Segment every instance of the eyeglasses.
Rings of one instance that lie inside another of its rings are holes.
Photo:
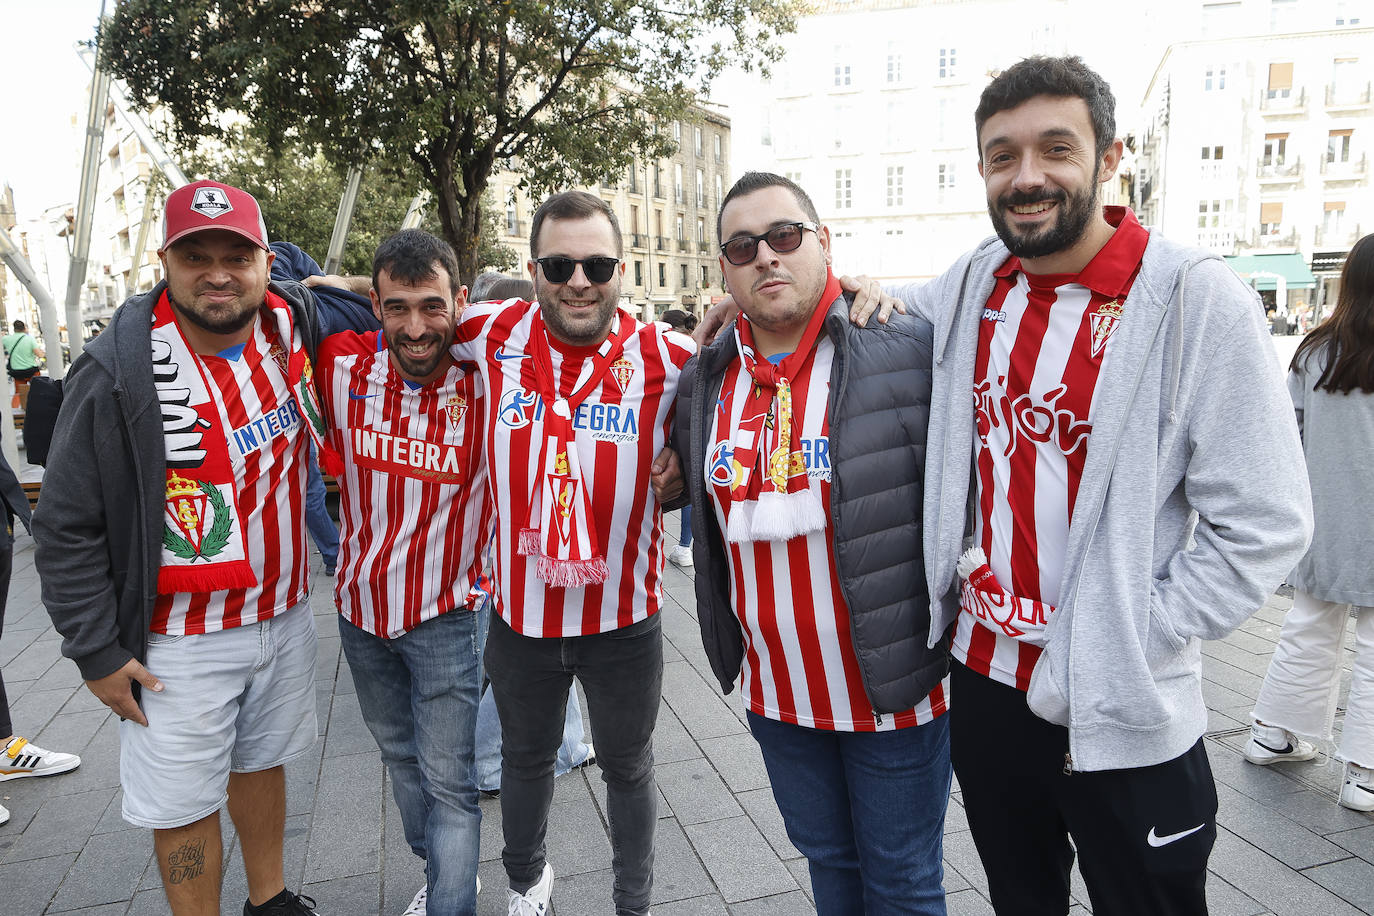
[[[805,230],[818,232],[819,227],[817,223],[806,221],[798,221],[775,226],[764,233],[757,235],[742,235],[731,238],[719,247],[728,262],[736,266],[742,266],[751,262],[756,256],[759,241],[766,241],[771,250],[777,253],[787,253],[800,248]]]
[[[590,283],[601,284],[611,280],[620,261],[616,258],[602,256],[579,259],[563,257],[547,257],[535,259],[543,270],[546,279],[551,283],[560,284],[569,281],[573,275],[577,265],[581,264],[585,276]]]

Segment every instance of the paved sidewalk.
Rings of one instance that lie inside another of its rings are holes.
[[[117,721],[81,685],[76,668],[58,655],[58,640],[40,603],[30,538],[20,533],[0,655],[18,729],[42,746],[82,753],[84,766],[67,776],[0,783],[0,798],[14,816],[0,831],[0,884],[8,911],[29,914],[154,914],[167,912],[147,830],[130,829],[119,817]],[[699,644],[690,576],[668,567],[664,699],[656,737],[657,773],[661,795],[654,907],[656,916],[695,914],[806,914],[812,911],[805,865],[785,836],[759,753],[745,726],[736,695],[721,698]],[[1212,913],[1222,916],[1342,916],[1374,912],[1374,816],[1349,811],[1334,804],[1339,765],[1329,761],[1260,768],[1246,764],[1240,755],[1246,720],[1290,601],[1278,595],[1230,639],[1205,646],[1205,696],[1211,712],[1207,745],[1218,784],[1221,824],[1208,891]],[[317,687],[322,734],[310,757],[288,766],[287,880],[317,899],[324,914],[400,914],[424,879],[420,864],[407,849],[374,744],[361,719],[350,675],[341,657],[328,582],[317,578],[313,605],[321,638]],[[554,899],[559,916],[610,913],[611,860],[600,771],[590,767],[558,780],[548,839],[549,860],[558,874]],[[951,914],[991,914],[986,887],[955,788],[947,819],[945,853]],[[480,915],[504,914],[499,802],[483,801]],[[238,915],[247,890],[226,816],[225,914]],[[1088,913],[1086,892],[1076,880],[1074,913]]]

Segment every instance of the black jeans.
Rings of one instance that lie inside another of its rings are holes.
[[[3,636],[3,627],[12,570],[13,546],[13,537],[7,529],[6,520],[0,511],[0,636]],[[13,734],[13,727],[2,673],[0,673],[0,740]]]
[[[1216,836],[1217,795],[1202,739],[1180,756],[1152,766],[1065,774],[1068,729],[1042,720],[1029,711],[1024,693],[953,663],[949,719],[951,756],[973,837],[989,881],[990,896],[998,916],[1061,916],[1069,910],[1070,870],[1076,852],[1096,916],[1206,916],[1206,865]]]
[[[661,626],[658,615],[624,628],[592,636],[538,639],[517,634],[497,615],[492,616],[484,658],[503,731],[501,803],[505,844],[502,857],[512,888],[521,893],[538,882],[545,863],[545,837],[554,784],[555,759],[561,742],[567,695],[575,675],[585,691],[596,757],[607,789],[607,809],[613,850],[614,900],[617,914],[646,914],[650,903],[657,810],[657,791],[653,770],[652,738],[660,704],[663,663]]]

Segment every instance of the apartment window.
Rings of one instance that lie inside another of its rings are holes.
[[[697,240],[699,244],[709,243],[709,236],[707,231],[706,222],[704,217],[698,217],[697,222]]]
[[[1279,236],[1283,215],[1283,202],[1263,202],[1261,206],[1261,212],[1260,219],[1262,236]]]
[[[949,138],[949,123],[950,99],[942,98],[937,101],[936,120],[936,137],[939,142],[946,142]]]
[[[1202,33],[1203,37],[1223,37],[1229,26],[1238,20],[1242,12],[1242,4],[1238,2],[1203,3],[1201,17]]]
[[[1336,7],[1335,25],[1339,26],[1348,25],[1357,25],[1361,23],[1361,18],[1358,14],[1357,3],[1365,2],[1365,0],[1337,0]]]
[[[1221,177],[1222,173],[1224,153],[1224,147],[1220,145],[1201,147],[1201,174],[1203,178],[1212,178]]]
[[[701,277],[701,285],[704,289],[709,286],[709,270],[707,266],[704,265],[700,267]]]
[[[701,169],[696,169],[695,173],[696,181],[695,192],[696,190],[696,205],[699,207],[705,207],[706,203],[705,196],[705,172]]]
[[[1293,62],[1270,63],[1267,91],[1267,98],[1271,99],[1280,98],[1290,98],[1293,80]]]
[[[643,276],[643,270],[644,262],[640,260],[634,260],[634,282],[636,286],[642,287],[644,283]]]
[[[685,240],[684,229],[684,216],[680,214],[676,216],[675,225],[676,239],[681,240]]]
[[[1298,19],[1298,5],[1297,0],[1270,0],[1270,31],[1293,31],[1301,25]]]
[[[506,234],[509,236],[515,236],[520,234],[518,222],[517,199],[515,193],[513,192],[507,196],[507,203],[505,212]]]
[[[1341,231],[1345,213],[1345,202],[1327,201],[1324,206],[1323,233],[1329,236],[1339,235]]]
[[[1215,229],[1224,228],[1223,211],[1228,217],[1232,209],[1232,202],[1228,200],[1224,202],[1220,200],[1199,201],[1198,212],[1198,229]]]
[[[1347,129],[1329,131],[1326,158],[1327,163],[1345,163],[1349,161],[1352,130]]]
[[[674,179],[675,201],[681,204],[684,200],[683,173],[683,166],[679,163],[674,163]]]
[[[723,178],[719,173],[715,177],[715,203],[717,211],[721,206],[724,196],[723,185]]]
[[[942,163],[937,166],[937,186],[939,191],[952,190],[955,186],[955,167],[954,163]]]
[[[852,169],[835,169],[835,209],[850,209],[852,205]]]
[[[1210,64],[1205,67],[1203,91],[1223,91],[1226,87],[1227,66],[1223,64]]]
[[[682,127],[681,122],[677,122],[675,121],[673,125],[673,135],[675,143],[680,147],[682,136]]]
[[[942,79],[952,78],[956,76],[956,48],[942,48],[939,50],[938,63],[938,77]]]
[[[888,166],[886,172],[886,206],[891,207],[898,207],[903,205],[904,189],[904,166]]]
[[[701,159],[704,155],[703,133],[701,127],[694,127],[694,148],[696,156]]]
[[[662,198],[661,165],[655,164],[653,168],[653,193],[655,197]]]
[[[639,206],[632,204],[630,207],[630,229],[633,234],[638,234],[640,230],[639,212]]]
[[[855,151],[861,146],[861,132],[857,118],[856,107],[850,103],[834,105],[832,111],[833,146],[836,152]]]
[[[1367,83],[1362,83],[1358,58],[1338,58],[1333,60],[1331,98],[1333,102],[1342,103],[1357,101]]]
[[[664,288],[667,286],[666,279],[666,265],[661,262],[658,265],[658,284],[660,288]]]
[[[803,187],[802,174],[800,171],[788,171],[784,173],[784,177],[798,185]]]
[[[723,142],[722,135],[718,133],[713,135],[714,157],[717,162],[721,162],[723,159]]]
[[[841,45],[835,45],[834,51],[833,86],[839,88],[852,86],[852,67],[850,59],[852,54],[849,48]]]
[[[886,130],[885,145],[887,149],[894,150],[906,149],[910,147],[910,120],[907,113],[909,106],[901,103],[894,99],[889,99],[886,106]]]
[[[687,264],[682,264],[680,267],[680,288],[685,288],[689,286],[688,273],[689,268]]]
[[[886,65],[886,83],[890,85],[900,84],[902,82],[903,44],[898,42],[888,42]]]
[[[1286,142],[1288,137],[1288,133],[1277,133],[1275,134],[1266,134],[1263,149],[1262,164],[1266,166],[1282,166],[1286,160]]]

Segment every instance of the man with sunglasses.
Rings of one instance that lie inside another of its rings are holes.
[[[726,195],[718,219],[722,270],[741,317],[685,368],[673,443],[685,464],[692,504],[698,618],[707,655],[725,693],[740,685],[750,728],[758,742],[790,840],[808,859],[817,913],[945,913],[941,860],[943,817],[951,781],[945,716],[948,660],[942,643],[928,649],[929,601],[921,575],[921,478],[930,401],[931,325],[900,314],[868,331],[850,324],[848,302],[830,268],[830,237],[807,194],[788,178],[750,171]]]
[[[496,515],[491,622],[485,657],[503,732],[501,792],[505,866],[510,884],[508,912],[514,916],[547,914],[554,880],[544,844],[567,697],[575,676],[585,691],[597,758],[605,783],[613,852],[615,912],[645,915],[651,895],[657,791],[653,773],[652,737],[660,702],[663,657],[660,625],[661,579],[666,549],[660,506],[649,486],[668,466],[657,458],[665,443],[681,368],[694,351],[690,339],[638,321],[617,308],[624,267],[620,229],[609,206],[596,195],[570,190],[549,197],[533,216],[528,267],[538,302],[482,303],[467,308],[458,327],[454,358],[478,362],[488,393],[484,435]]]

